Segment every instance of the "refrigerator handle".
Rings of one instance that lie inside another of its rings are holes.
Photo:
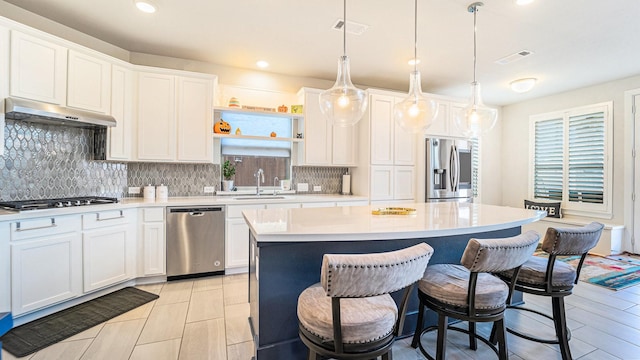
[[[453,144],[451,147],[450,166],[450,175],[451,191],[458,191],[459,183],[459,159],[457,147]]]

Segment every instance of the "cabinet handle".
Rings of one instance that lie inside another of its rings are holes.
[[[17,232],[24,231],[35,230],[44,229],[48,228],[57,227],[57,224],[55,222],[55,218],[51,218],[51,224],[49,225],[36,227],[30,228],[24,228],[26,229],[21,228],[21,222],[17,222],[16,225],[16,230]]]
[[[100,217],[100,213],[96,213],[96,221],[104,221],[117,219],[124,218],[123,212],[124,211],[120,210],[120,215],[116,217],[106,218],[101,219]]]

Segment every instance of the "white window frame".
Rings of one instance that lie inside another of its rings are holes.
[[[535,164],[535,124],[540,121],[562,118],[564,127],[563,136],[563,199],[561,203],[562,213],[566,215],[603,218],[611,219],[613,217],[612,210],[612,204],[613,196],[612,191],[613,169],[613,101],[609,101],[570,109],[530,116],[529,173],[528,195],[530,199],[549,201],[545,199],[534,198]],[[597,204],[574,202],[568,202],[568,187],[568,140],[569,118],[597,112],[604,112],[604,169],[603,204]]]

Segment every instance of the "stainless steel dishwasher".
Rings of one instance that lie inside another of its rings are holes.
[[[224,248],[225,238],[225,222],[224,207],[218,206],[200,206],[196,207],[167,207],[166,238],[166,258],[167,280],[174,280],[182,278],[203,276],[217,274],[224,274],[224,265],[225,252]]]

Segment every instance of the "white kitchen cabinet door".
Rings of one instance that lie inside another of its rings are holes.
[[[135,274],[135,240],[134,231],[129,224],[121,225],[87,231],[83,232],[83,289],[85,293],[124,281],[133,278]]]
[[[320,110],[319,99],[320,90],[312,89],[304,89],[304,129],[305,165],[328,166],[332,164],[332,147],[333,137],[332,125],[323,115]]]
[[[248,226],[243,218],[226,219],[225,256],[225,269],[240,268],[233,272],[248,272],[249,254],[249,230]]]
[[[390,96],[375,94],[370,94],[370,101],[371,151],[371,165],[392,165],[394,161],[394,131],[393,110],[395,98]]]
[[[14,316],[42,308],[81,295],[82,291],[82,245],[80,232],[70,232],[11,243],[11,257],[12,311]]]
[[[393,194],[393,198],[396,200],[415,200],[415,183],[416,185],[415,176],[415,166],[395,166],[394,169]]]
[[[132,147],[132,143],[134,127],[133,120],[133,72],[126,68],[114,65],[112,68],[111,95],[111,114],[116,120],[116,126],[108,129],[109,133],[107,157],[108,160],[133,160]]]
[[[337,166],[357,166],[358,141],[357,137],[358,131],[358,123],[357,125],[346,127],[332,127],[332,137],[333,141],[332,146],[332,165]]]
[[[67,106],[110,115],[111,107],[111,63],[86,54],[69,49],[68,58],[67,99]]]
[[[66,105],[67,55],[67,48],[42,39],[15,31],[11,31],[10,94],[14,96],[60,105]]]
[[[416,134],[407,132],[403,129],[394,121],[394,165],[416,165]]]
[[[164,222],[142,223],[142,251],[143,275],[146,276],[162,275],[166,274],[165,237],[164,231],[165,227]]]
[[[394,166],[371,166],[371,187],[370,200],[390,200],[394,198]]]
[[[176,157],[176,128],[175,95],[175,77],[169,75],[142,72],[138,73],[137,106],[137,159],[147,161],[173,161]]]
[[[434,100],[438,106],[438,113],[431,126],[427,129],[425,133],[425,137],[445,137],[450,136],[451,121],[450,116],[450,109],[449,102],[442,100],[434,99]]]
[[[213,162],[213,139],[212,134],[213,130],[213,81],[209,79],[205,79],[182,77],[177,77],[177,100],[176,104],[177,124],[177,160],[188,162]]]
[[[0,99],[3,99],[9,96],[9,82],[10,74],[9,70],[10,54],[10,32],[8,28],[0,26]],[[5,126],[4,103],[0,104],[0,156],[4,156],[4,134]]]

